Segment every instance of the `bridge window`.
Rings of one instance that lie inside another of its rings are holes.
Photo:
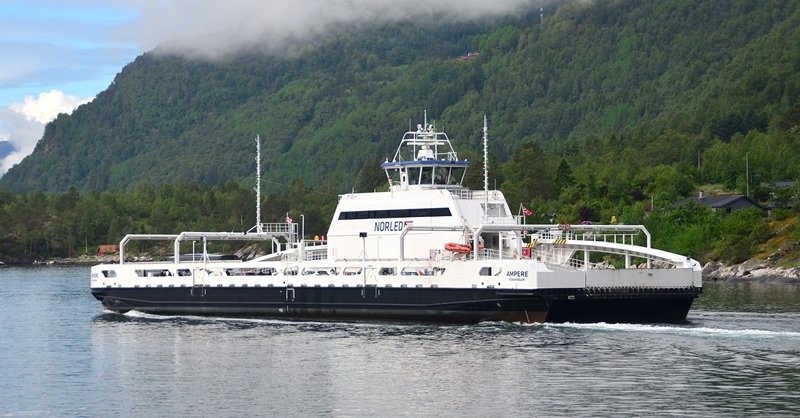
[[[448,168],[446,167],[436,167],[434,170],[434,184],[447,184]]]
[[[466,167],[452,167],[450,171],[450,176],[448,180],[448,184],[453,185],[460,185],[462,182]]]
[[[408,170],[408,181],[409,185],[415,185],[419,184],[419,181],[421,172],[421,168],[419,167],[410,167],[406,170]]]
[[[433,174],[433,167],[422,167],[421,178],[420,184],[423,185],[428,185],[432,184]]]

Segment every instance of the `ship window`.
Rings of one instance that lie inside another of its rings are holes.
[[[345,211],[340,213],[338,219],[343,220],[374,219],[400,218],[419,217],[442,217],[451,216],[451,212],[449,208],[445,207],[439,208],[424,208],[406,209],[384,210]]]
[[[172,276],[172,274],[169,270],[165,269],[149,269],[147,270],[135,270],[136,275],[139,277],[155,277]]]
[[[379,269],[379,275],[385,275],[383,276],[390,275],[396,275],[396,269],[393,267],[383,267]]]
[[[178,276],[191,276],[191,273],[189,269],[178,269],[177,272]]]
[[[491,276],[491,267],[482,267],[479,272],[479,275],[484,276]]]
[[[345,267],[343,271],[343,275],[348,276],[352,276],[361,274],[362,268],[360,267]]]
[[[408,170],[408,182],[410,185],[414,185],[419,184],[419,181],[421,169],[420,167],[409,167]]]
[[[314,268],[307,268],[303,270],[302,275],[318,275],[322,276],[333,275],[337,275],[338,273],[337,269],[333,268],[323,267],[318,267]]]
[[[249,276],[263,274],[265,274],[261,272],[268,269],[246,268],[233,268],[229,269],[224,270],[228,276]]]
[[[291,267],[287,267],[284,271],[284,275],[291,275],[289,276],[297,275],[298,273],[298,267],[294,266],[289,266]]]
[[[454,185],[460,185],[462,182],[466,167],[452,167],[450,172],[450,176],[447,184]]]
[[[420,184],[425,185],[429,185],[432,183],[433,175],[433,167],[423,167],[422,170],[421,175],[421,179]]]
[[[401,275],[408,276],[429,276],[434,274],[434,269],[428,268],[427,266],[423,266],[415,267],[411,266],[405,268],[401,271]]]
[[[434,170],[434,184],[446,184],[448,172],[448,168],[446,167],[436,167]]]
[[[392,214],[392,217],[405,218],[410,216],[410,211],[407,209],[400,209],[398,210],[393,210],[389,212]]]
[[[114,270],[103,270],[102,273],[106,278],[112,278],[117,277],[116,271]]]

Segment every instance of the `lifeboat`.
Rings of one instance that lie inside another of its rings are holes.
[[[468,253],[472,251],[472,247],[469,245],[457,243],[446,243],[444,247],[445,249],[446,250],[457,253]]]

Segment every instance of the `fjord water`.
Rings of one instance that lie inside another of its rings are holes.
[[[800,287],[796,285],[738,284],[709,284],[684,325],[561,324],[531,325],[492,323],[473,325],[441,325],[337,322],[299,322],[275,320],[153,316],[133,313],[123,315],[105,312],[89,292],[89,267],[0,268],[0,416],[470,416],[749,415],[800,415]]]

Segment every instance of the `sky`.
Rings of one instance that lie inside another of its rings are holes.
[[[0,142],[5,141],[15,150],[7,156],[0,155],[0,175],[29,155],[42,135],[45,124],[61,113],[70,113],[79,105],[90,102],[100,92],[106,89],[123,67],[141,54],[156,49],[164,53],[175,53],[198,59],[220,59],[233,52],[254,46],[269,51],[288,39],[322,34],[335,27],[394,20],[412,15],[440,13],[450,19],[468,19],[482,16],[514,13],[522,5],[537,0],[430,0],[423,2],[416,0],[127,0],[0,0]]]

